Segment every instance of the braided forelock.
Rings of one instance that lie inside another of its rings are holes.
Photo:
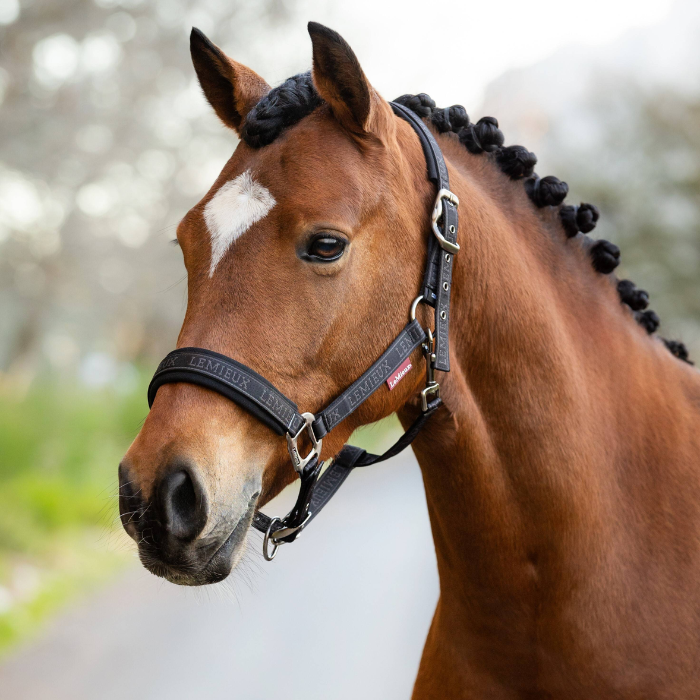
[[[323,103],[314,86],[310,71],[292,77],[268,92],[247,115],[242,130],[241,137],[243,141],[253,148],[259,148],[270,144],[283,132],[310,114]]]

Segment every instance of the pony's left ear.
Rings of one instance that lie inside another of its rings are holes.
[[[313,51],[313,79],[317,92],[330,106],[336,119],[347,129],[356,134],[362,135],[371,133],[379,136],[392,122],[392,114],[390,106],[381,98],[368,81],[355,54],[345,40],[336,32],[316,22],[308,22],[308,30],[312,41]]]
[[[243,123],[247,114],[270,89],[266,81],[251,69],[230,59],[223,51],[209,40],[200,30],[193,28],[190,37],[190,47],[193,64],[199,81],[206,98],[224,124],[233,129],[240,135]]]

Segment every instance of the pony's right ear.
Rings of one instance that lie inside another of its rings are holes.
[[[336,119],[350,132],[361,135],[372,134],[379,136],[392,132],[395,119],[390,106],[381,98],[368,81],[353,50],[338,33],[316,22],[309,22],[308,27],[313,49],[313,81],[319,95],[329,104]]]
[[[252,70],[232,60],[206,37],[199,29],[193,28],[190,37],[190,47],[193,64],[200,84],[206,98],[225,125],[233,129],[240,135],[242,125],[247,114],[270,89],[268,84]]]

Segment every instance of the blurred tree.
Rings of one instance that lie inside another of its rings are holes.
[[[696,361],[700,360],[700,57],[696,39],[700,24],[700,7],[692,0],[680,0],[663,23],[638,30],[605,47],[567,46],[539,64],[506,73],[488,88],[482,113],[498,116],[509,143],[521,143],[537,153],[539,175],[553,174],[569,182],[569,203],[590,202],[601,207],[601,218],[592,237],[607,238],[622,247],[622,265],[616,272],[621,277],[628,277],[651,294],[651,306],[661,317],[660,335],[685,341]]]
[[[188,35],[193,24],[203,29],[213,40],[238,57],[256,56],[249,37],[255,36],[258,47],[286,31],[293,12],[282,0],[108,0],[14,0],[4,3],[0,12],[0,113],[3,127],[0,148],[0,371],[35,373],[46,362],[59,369],[74,369],[85,352],[99,351],[124,361],[145,355],[159,357],[173,346],[183,310],[185,287],[170,289],[185,279],[179,250],[167,245],[180,218],[206,191],[235,147],[235,136],[218,123],[202,97],[189,60]]]
[[[589,86],[585,117],[598,131],[594,146],[565,145],[565,135],[553,129],[546,149],[555,172],[570,183],[572,201],[591,201],[600,205],[603,215],[595,235],[611,239],[621,246],[623,264],[618,275],[628,276],[651,293],[652,305],[662,318],[662,335],[681,338],[693,346],[695,359],[700,357],[700,95],[658,86],[650,90],[625,77],[608,75],[594,77]]]

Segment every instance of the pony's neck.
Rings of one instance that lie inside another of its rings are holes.
[[[608,449],[610,425],[614,425],[636,387],[633,373],[657,361],[657,350],[622,308],[610,279],[593,271],[579,240],[567,240],[553,217],[548,225],[546,212],[535,213],[519,183],[511,183],[482,159],[454,155],[449,142],[442,146],[450,163],[452,188],[460,198],[460,250],[455,261],[451,323],[451,373],[438,376],[446,409],[439,411],[413,447],[423,472],[440,573],[442,602],[448,599],[454,620],[470,617],[469,629],[487,625],[512,652],[527,638],[528,622],[534,612],[543,562],[566,547],[586,546],[586,538],[605,525],[606,496],[582,498],[582,494],[604,494],[613,478]],[[455,627],[454,635],[466,634],[464,625]]]
[[[700,452],[700,373],[672,356],[660,340],[646,334],[618,295],[614,279],[593,269],[589,238],[565,236],[558,207],[534,207],[520,181],[510,181],[489,157],[469,155],[452,134],[438,137],[450,170],[450,184],[460,200],[459,250],[454,261],[450,332],[451,373],[436,373],[445,407],[436,412],[412,446],[422,469],[440,579],[440,596],[416,682],[414,699],[500,697],[619,697],[620,667],[637,658],[643,673],[662,658],[669,643],[647,644],[663,630],[686,630],[685,648],[697,648],[697,626],[692,622],[697,603],[699,495],[697,456]],[[414,401],[398,414],[406,427],[417,410]],[[420,307],[426,323],[432,310]]]

